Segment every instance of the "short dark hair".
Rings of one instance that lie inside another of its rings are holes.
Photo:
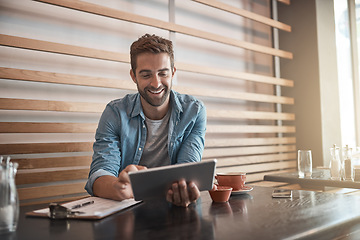
[[[173,46],[172,41],[155,35],[145,34],[136,41],[132,43],[130,49],[131,67],[134,74],[136,74],[136,70],[137,64],[136,65],[137,56],[140,54],[148,52],[157,54],[158,53],[166,53],[168,54],[170,58],[171,68],[172,72],[174,69],[174,59]]]

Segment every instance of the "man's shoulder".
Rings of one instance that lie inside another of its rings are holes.
[[[118,108],[129,107],[127,106],[131,105],[135,104],[135,100],[136,100],[138,94],[136,93],[134,94],[127,94],[123,97],[121,98],[115,99],[109,102],[108,105],[112,107]]]
[[[137,105],[141,104],[136,102],[138,102],[138,93],[134,93],[136,94],[128,94],[121,98],[112,100],[112,101],[107,104],[107,108],[113,109],[111,110],[121,115],[125,114],[129,116],[132,112],[137,111],[139,111],[135,109],[138,109]]]
[[[191,95],[186,94],[182,94],[175,91],[173,91],[174,96],[178,101],[181,105],[185,106],[190,105],[195,105],[199,107],[203,107],[204,105],[204,103],[202,101]]]

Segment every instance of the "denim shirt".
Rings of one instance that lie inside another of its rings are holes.
[[[100,176],[107,175],[118,176],[121,171],[127,166],[131,164],[139,164],[146,141],[147,130],[139,93],[126,95],[124,98],[112,101],[106,107],[100,119],[95,136],[95,141],[93,147],[93,158],[90,169],[89,177],[85,188],[90,195],[93,195],[92,187],[95,180]],[[170,164],[176,164],[190,162],[197,162],[201,160],[204,147],[206,124],[206,110],[204,104],[200,101],[191,96],[180,94],[172,90],[170,94],[171,113],[169,122],[168,143],[168,151],[170,160]]]

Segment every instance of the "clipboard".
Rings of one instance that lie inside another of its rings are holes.
[[[133,199],[127,199],[120,201],[112,200],[103,198],[95,197],[87,197],[82,199],[65,203],[60,205],[68,208],[72,208],[75,206],[82,206],[76,209],[80,212],[79,214],[69,215],[66,219],[101,219],[120,211],[128,208],[141,202],[142,201],[137,201]],[[35,217],[49,217],[49,207],[28,212],[26,214],[26,216]],[[86,204],[93,201],[95,201],[91,204]]]

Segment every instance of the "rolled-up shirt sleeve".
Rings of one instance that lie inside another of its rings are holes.
[[[99,177],[107,175],[113,176],[113,174],[102,169],[98,169],[98,170],[90,175],[87,182],[85,186],[85,190],[91,195],[94,196],[92,187],[96,179]]]

